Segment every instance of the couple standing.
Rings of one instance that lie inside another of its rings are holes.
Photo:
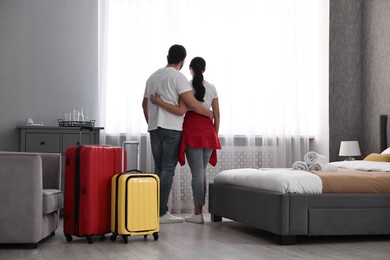
[[[169,50],[167,58],[168,62],[167,66],[156,71],[147,79],[142,105],[145,118],[148,124],[148,130],[150,134],[151,146],[155,164],[155,172],[160,178],[160,224],[183,222],[183,219],[174,216],[169,213],[167,204],[173,181],[174,171],[178,161],[184,166],[185,161],[184,152],[191,170],[192,177],[191,181],[194,205],[194,212],[184,220],[188,222],[204,224],[202,209],[205,203],[206,185],[205,174],[207,165],[209,161],[214,167],[216,163],[216,149],[221,149],[218,137],[219,121],[219,109],[217,92],[214,86],[203,79],[206,64],[203,58],[197,57],[191,61],[190,70],[193,79],[189,82],[179,70],[183,67],[186,56],[186,49],[180,45],[172,45]]]

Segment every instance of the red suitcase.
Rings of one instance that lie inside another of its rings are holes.
[[[122,147],[96,145],[70,146],[66,151],[64,202],[64,224],[63,229],[65,237],[68,242],[72,241],[72,236],[82,237],[86,237],[89,244],[92,244],[92,236],[99,235],[103,238],[104,234],[111,233],[110,219],[111,207],[111,180],[114,175],[121,172],[122,166]]]

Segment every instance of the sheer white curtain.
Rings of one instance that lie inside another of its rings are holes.
[[[195,56],[202,56],[207,61],[206,79],[214,84],[218,90],[221,114],[220,134],[223,147],[219,154],[219,162],[216,168],[211,168],[208,177],[211,182],[217,171],[234,167],[289,167],[311,149],[328,156],[328,85],[329,1],[319,0],[172,0],[100,0],[99,33],[101,118],[108,136],[126,135],[127,139],[141,139],[147,128],[142,112],[141,103],[146,80],[151,73],[166,65],[167,48],[176,43],[184,45],[187,50],[187,61],[182,70],[189,80],[188,62]],[[174,211],[186,209],[191,203],[190,177],[188,168],[178,168],[172,197]],[[146,171],[154,169],[148,141],[147,146],[142,148],[146,157]]]

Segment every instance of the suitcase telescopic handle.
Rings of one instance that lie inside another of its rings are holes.
[[[125,172],[126,170],[124,166],[126,164],[124,163],[127,158],[125,158],[125,153],[126,145],[136,145],[137,147],[136,151],[137,155],[136,162],[137,160],[137,169],[141,168],[140,167],[140,159],[139,142],[137,141],[124,141],[122,145],[122,172]]]
[[[91,126],[81,126],[80,129],[81,132],[82,130],[86,129],[90,130],[91,133],[93,131],[93,127]]]
[[[84,129],[89,130],[90,132],[90,142],[92,142],[92,135],[93,127],[91,126],[81,126],[80,129],[79,145],[81,146],[82,144],[82,133]]]

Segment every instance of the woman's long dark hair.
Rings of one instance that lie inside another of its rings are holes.
[[[193,58],[190,64],[190,66],[194,72],[194,74],[192,82],[193,87],[195,91],[195,98],[199,101],[204,103],[205,89],[203,82],[204,81],[203,72],[205,70],[206,64],[205,60],[203,58],[199,57],[194,57],[196,58]]]

